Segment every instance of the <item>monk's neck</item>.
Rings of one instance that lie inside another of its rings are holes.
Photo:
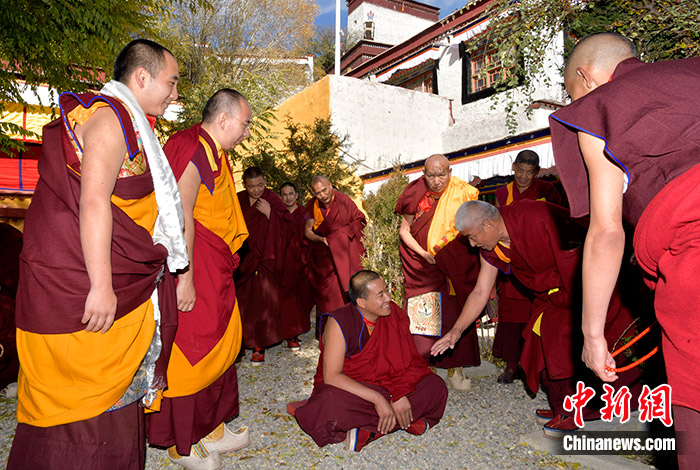
[[[360,313],[363,318],[364,321],[370,331],[372,331],[376,323],[379,316],[375,314],[372,314],[357,307],[358,312]]]
[[[286,206],[288,211],[293,214],[296,209],[296,205],[292,205],[294,206]]]

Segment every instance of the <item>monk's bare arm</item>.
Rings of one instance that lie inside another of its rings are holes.
[[[75,133],[84,150],[81,167],[81,186],[79,220],[81,245],[90,283],[89,293],[86,299],[84,315],[81,320],[87,332],[107,332],[113,323],[116,313],[117,301],[112,282],[111,249],[113,225],[111,198],[122,163],[126,153],[126,145],[117,116],[108,108],[103,108],[96,111],[84,125],[76,127]]]
[[[313,227],[315,222],[313,218],[306,220],[305,230],[304,232],[307,239],[313,242],[318,242],[323,243],[328,247],[328,243],[325,237],[321,237],[313,232]]]
[[[607,344],[604,335],[604,328],[610,299],[619,275],[624,248],[625,236],[622,224],[622,202],[624,183],[624,173],[620,168],[607,158],[604,152],[604,141],[585,133],[579,133],[579,144],[588,169],[590,190],[590,226],[585,240],[583,260],[583,294],[582,327],[584,336],[583,361],[604,381],[610,382],[617,379],[617,375],[605,369],[606,365],[614,368],[615,363],[607,348]]]
[[[480,255],[480,269],[475,287],[469,295],[459,316],[452,329],[433,345],[431,349],[431,355],[438,355],[455,346],[465,329],[469,327],[481,314],[489,299],[498,273],[498,269],[487,262]]]
[[[193,213],[199,191],[201,180],[199,173],[195,165],[190,161],[178,182],[178,188],[181,195],[184,220],[184,233],[187,246],[189,265],[185,270],[178,275],[178,282],[176,291],[177,295],[177,309],[183,312],[188,312],[192,310],[196,301],[196,293],[193,280],[193,253],[195,238],[195,230]]]
[[[346,348],[345,338],[337,322],[329,316],[323,336],[324,351],[323,364],[323,384],[331,385],[344,390],[374,404],[379,417],[378,430],[385,434],[394,430],[397,422],[395,414],[392,407],[382,394],[356,381],[342,373],[345,358]]]
[[[400,238],[407,247],[419,255],[427,262],[430,264],[436,264],[435,256],[420,246],[411,233],[410,227],[414,220],[414,215],[403,215],[400,230]]]

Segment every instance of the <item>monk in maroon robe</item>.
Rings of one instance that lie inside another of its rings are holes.
[[[511,383],[516,377],[523,344],[522,332],[529,318],[532,305],[532,294],[513,277],[500,274],[498,278],[498,324],[493,345],[493,356],[503,358],[507,364],[503,372],[496,380],[500,383]],[[518,153],[512,166],[514,174],[514,180],[496,191],[496,206],[501,207],[509,205],[525,199],[536,200],[545,200],[559,205],[561,197],[553,184],[536,178],[540,168],[538,155],[534,151],[524,150]]]
[[[306,217],[305,236],[310,243],[308,257],[309,278],[316,306],[317,334],[321,313],[328,313],[346,304],[348,284],[351,275],[362,269],[361,258],[364,252],[363,231],[366,221],[365,216],[348,196],[334,189],[326,176],[316,175],[312,181],[311,186],[314,196],[306,205]]]
[[[655,312],[663,333],[663,351],[668,381],[671,386],[675,427],[689,437],[689,445],[679,440],[678,456],[680,468],[695,468],[700,457],[697,441],[700,428],[700,351],[698,347],[700,324],[698,289],[695,284],[698,267],[697,236],[699,203],[692,189],[698,185],[700,98],[694,91],[700,86],[700,58],[646,64],[636,59],[634,44],[624,37],[609,32],[584,37],[572,51],[565,68],[565,84],[573,103],[550,116],[554,156],[575,217],[590,213],[591,228],[586,239],[583,284],[583,304],[584,361],[604,381],[616,380],[617,375],[606,368],[613,367],[612,357],[601,337],[602,319],[612,287],[620,269],[624,243],[623,220],[635,226],[634,245],[636,259],[647,275],[649,286],[655,290]]]
[[[258,167],[248,167],[243,174],[243,182],[245,190],[239,192],[238,197],[250,235],[242,251],[242,260],[237,273],[236,282],[241,309],[243,328],[243,343],[245,347],[254,349],[251,361],[255,366],[264,362],[264,349],[268,346],[279,342],[285,337],[282,327],[282,309],[281,284],[286,250],[291,236],[292,216],[276,193],[267,188],[262,172]]]
[[[280,189],[280,197],[285,206],[292,216],[291,236],[285,252],[285,261],[282,276],[282,325],[283,335],[287,340],[287,347],[297,351],[300,347],[299,335],[310,329],[310,313],[313,307],[313,298],[309,280],[307,265],[308,253],[308,241],[304,235],[304,230],[306,222],[306,209],[298,203],[299,192],[292,182],[285,182]]]
[[[583,378],[579,373],[578,344],[579,336],[573,326],[577,323],[578,278],[580,274],[581,249],[571,247],[571,243],[581,237],[585,229],[568,217],[568,212],[559,206],[539,201],[521,201],[520,207],[508,206],[498,209],[483,201],[472,201],[464,204],[457,213],[456,225],[473,246],[481,248],[482,261],[478,282],[453,329],[433,347],[433,353],[439,353],[452,345],[464,329],[479,313],[488,300],[490,292],[499,270],[514,276],[533,293],[534,299],[530,317],[524,331],[524,346],[521,362],[529,389],[535,394],[542,382],[546,389],[551,410],[537,410],[538,421],[550,419],[544,423],[545,434],[555,436],[576,430],[573,418],[563,408],[565,396],[574,395],[576,381]],[[616,294],[613,298],[606,319],[605,338],[611,346],[632,323],[633,319],[628,309],[622,305],[620,297]],[[632,385],[633,406],[639,393],[639,369],[633,369],[621,375],[615,386]],[[598,410],[587,408],[584,412],[584,419],[594,419],[600,416]]]
[[[430,348],[443,332],[449,331],[456,320],[461,306],[473,288],[478,274],[478,256],[459,236],[454,226],[454,216],[459,206],[464,202],[478,198],[478,190],[459,179],[451,176],[448,159],[441,155],[434,155],[426,160],[424,176],[409,184],[397,201],[395,212],[404,216],[400,230],[401,241],[400,252],[409,317],[412,318],[412,330],[419,353],[434,366],[448,369],[448,382],[455,390],[466,391],[470,390],[470,380],[463,377],[462,366],[479,366],[480,358],[476,328],[470,327],[453,350],[448,351],[440,358],[430,357]],[[440,313],[425,315],[431,306]]]
[[[351,303],[324,316],[324,329],[320,356],[311,397],[304,402],[292,404],[288,409],[293,413],[302,429],[308,433],[320,447],[345,440],[347,449],[357,451],[376,438],[399,429],[418,435],[435,426],[443,415],[447,397],[447,389],[442,379],[431,372],[426,362],[417,352],[409,327],[409,320],[404,311],[391,301],[389,290],[381,277],[376,272],[363,270],[351,276],[349,293]]]
[[[171,101],[177,98],[178,65],[173,55],[157,43],[139,38],[123,48],[115,61],[114,78],[97,94],[64,93],[59,97],[60,117],[43,127],[43,153],[39,163],[40,178],[25,220],[16,309],[18,354],[20,358],[17,411],[18,424],[8,462],[9,469],[53,468],[58,469],[144,469],[145,462],[144,405],[152,406],[166,385],[166,370],[177,322],[175,285],[168,271],[187,267],[186,246],[182,231],[180,202],[176,182],[147,117],[162,115]]]
[[[248,235],[225,151],[233,148],[248,137],[248,124],[252,113],[247,100],[235,90],[221,89],[209,99],[202,112],[202,123],[172,135],[164,148],[177,182],[182,199],[188,254],[191,265],[177,276],[178,327],[168,368],[168,389],[164,392],[160,411],[147,415],[146,432],[150,444],[168,448],[168,456],[174,462],[187,468],[215,467],[221,464],[219,454],[244,448],[250,442],[248,428],[244,426],[233,432],[226,423],[239,414],[237,371],[234,362],[240,350],[242,329],[233,277],[239,259],[237,252]]]

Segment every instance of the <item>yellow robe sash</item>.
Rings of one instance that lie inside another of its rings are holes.
[[[440,196],[429,230],[427,240],[427,250],[434,255],[442,248],[455,238],[458,233],[454,223],[455,215],[458,209],[464,202],[477,199],[480,191],[459,178],[452,176],[447,187]]]

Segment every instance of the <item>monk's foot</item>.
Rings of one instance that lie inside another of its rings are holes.
[[[471,388],[471,381],[469,378],[465,378],[461,367],[457,367],[455,368],[449,368],[448,370],[447,381],[448,385],[456,391],[463,392],[468,392]]]
[[[360,428],[355,428],[348,431],[345,442],[345,450],[358,452],[368,444],[385,435],[381,433],[368,431]]]
[[[554,418],[554,411],[547,409],[536,409],[536,420],[537,424],[543,426],[547,423]]]
[[[236,451],[247,447],[250,443],[250,435],[249,428],[244,425],[240,426],[236,431],[233,431],[222,422],[216,429],[202,440],[208,449],[213,452],[224,453]]]
[[[410,424],[410,426],[405,431],[413,435],[421,435],[427,432],[429,428],[429,425],[426,420],[421,418],[417,420]]]
[[[574,416],[560,415],[556,415],[553,419],[549,421],[543,426],[543,430],[545,437],[556,439],[563,439],[564,436],[571,434],[579,430],[579,428],[575,423]]]
[[[221,469],[223,465],[219,453],[209,450],[205,444],[201,441],[191,447],[189,456],[182,456],[177,453],[174,446],[168,449],[168,456],[171,461],[189,470],[217,470]]]
[[[291,350],[292,351],[296,351],[300,349],[300,339],[297,337],[293,337],[295,338],[289,339],[287,341],[287,348]]]
[[[255,366],[257,366],[263,364],[265,360],[265,350],[264,348],[254,347],[253,350],[251,358],[251,364]]]
[[[498,376],[497,381],[499,383],[508,384],[513,382],[516,376],[516,371],[509,367],[506,367],[500,375]]]

